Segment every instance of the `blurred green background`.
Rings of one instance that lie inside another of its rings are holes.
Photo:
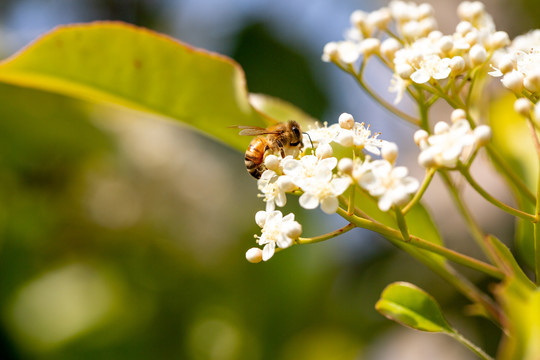
[[[148,115],[104,104],[94,104],[43,92],[0,84],[0,359],[8,359],[364,359],[434,359],[467,359],[473,357],[452,340],[398,327],[375,312],[373,306],[384,287],[393,280],[410,281],[432,293],[442,305],[451,323],[493,354],[500,335],[493,325],[482,319],[461,317],[466,301],[449,286],[378,237],[363,231],[353,231],[334,241],[289,249],[263,264],[248,264],[243,253],[254,244],[254,213],[265,206],[257,197],[256,184],[244,170],[243,155],[178,125]],[[333,122],[342,111],[360,115],[376,129],[386,129],[387,139],[396,141],[402,130],[413,133],[367,100],[353,82],[331,66],[320,63],[320,51],[327,41],[339,39],[348,22],[348,15],[357,8],[372,10],[384,4],[371,1],[252,1],[186,0],[136,1],[2,0],[0,7],[0,54],[10,55],[32,39],[59,24],[106,19],[121,20],[163,32],[194,45],[227,54],[245,68],[249,91],[275,95],[295,104],[316,118]],[[498,25],[513,36],[533,26],[540,8],[533,0],[508,3],[507,14],[523,16],[518,25],[499,13],[494,1],[486,2]],[[323,216],[318,210],[306,214],[291,200],[286,212],[295,210],[307,236],[320,234],[344,225],[338,218]]]

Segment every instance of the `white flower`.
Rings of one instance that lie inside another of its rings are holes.
[[[315,179],[328,174],[332,175],[332,171],[336,166],[338,161],[336,157],[332,157],[321,159],[313,155],[307,155],[298,160],[290,158],[283,159],[283,170],[285,174],[291,178],[294,184],[304,190]]]
[[[422,151],[419,156],[419,164],[425,167],[437,167],[454,168],[458,161],[466,161],[472,152],[478,144],[477,137],[470,127],[469,123],[464,119],[458,119],[450,126],[444,122],[440,122],[435,125],[435,134],[428,137],[419,143],[419,145]]]
[[[511,47],[512,50],[525,52],[530,50],[532,48],[536,48],[540,46],[540,29],[537,29],[516,37],[512,40]]]
[[[415,178],[408,176],[408,171],[406,167],[393,167],[391,163],[385,160],[376,160],[370,163],[369,169],[360,176],[358,180],[360,186],[368,191],[371,195],[379,198],[378,205],[382,211],[388,211],[394,205],[400,206],[405,204],[408,200],[410,195],[418,191],[419,183]]]
[[[285,175],[280,176],[276,174],[276,172],[272,170],[265,170],[258,181],[258,189],[262,192],[262,196],[266,204],[266,210],[271,211],[275,209],[275,205],[282,207],[286,204],[286,192],[290,192],[295,188],[291,178]]]
[[[333,124],[329,126],[326,122],[321,127],[319,123],[316,123],[315,127],[310,127],[306,132],[309,136],[308,141],[304,141],[304,144],[309,144],[310,147],[312,143],[316,148],[319,144],[326,143],[330,143],[334,141],[338,136],[341,130],[340,124]]]
[[[346,64],[354,64],[359,58],[361,54],[361,50],[358,44],[352,41],[346,40],[348,41],[331,42],[326,44],[323,50],[322,60],[326,62],[332,62],[330,61],[338,62]]]
[[[331,171],[319,171],[315,176],[311,178],[309,182],[306,182],[303,188],[304,192],[300,197],[299,202],[302,207],[306,209],[314,209],[320,205],[322,210],[329,215],[336,212],[339,205],[337,197],[345,192],[351,183],[350,177],[334,177]]]
[[[352,130],[342,129],[335,141],[344,146],[348,147],[352,146],[356,147],[360,149],[364,149],[374,154],[379,155],[380,153],[380,149],[385,143],[385,141],[376,138],[381,134],[379,132],[372,136],[372,133],[368,124],[367,128],[364,123],[355,123]]]
[[[430,55],[421,60],[417,69],[409,78],[416,83],[421,84],[427,82],[432,78],[437,80],[446,79],[450,75],[451,71],[450,64],[451,60],[448,58],[441,58],[436,55]]]
[[[259,211],[256,215],[257,224],[262,228],[261,235],[259,236],[257,241],[259,245],[264,245],[262,252],[262,260],[266,261],[272,257],[275,251],[276,246],[280,248],[286,248],[292,245],[294,241],[301,235],[302,229],[301,225],[294,220],[294,214],[290,213],[284,217],[280,211]]]

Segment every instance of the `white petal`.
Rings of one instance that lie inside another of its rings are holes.
[[[280,234],[277,241],[277,246],[283,249],[289,247],[293,244],[293,239],[290,238],[285,235],[286,234],[281,233]]]
[[[306,192],[300,196],[299,201],[300,206],[301,206],[306,209],[315,209],[319,204],[319,198],[313,194],[309,193]]]
[[[276,205],[282,207],[286,204],[286,199],[287,201],[286,194],[283,192],[278,192],[274,200]]]
[[[335,178],[331,181],[331,185],[332,193],[335,195],[340,195],[347,190],[351,182],[350,178],[348,177],[342,177],[340,178]]]
[[[380,210],[385,212],[389,210],[390,209],[392,205],[392,201],[391,197],[385,194],[385,195],[380,198],[378,204]]]
[[[333,157],[328,157],[330,158],[326,158],[320,161],[317,166],[319,167],[323,167],[323,166],[329,169],[330,170],[334,169],[337,165],[338,161],[337,158]]]
[[[420,69],[416,71],[410,76],[410,79],[416,83],[421,84],[425,83],[430,80],[431,77],[427,71]]]
[[[294,213],[290,213],[283,217],[282,216],[281,222],[282,224],[292,222],[294,221],[295,215]]]
[[[275,244],[274,242],[270,242],[264,246],[262,256],[262,260],[265,261],[269,260],[273,255],[275,252]]]
[[[406,177],[408,174],[408,170],[406,167],[402,166],[398,166],[393,169],[391,173],[394,178],[398,178],[398,179]]]
[[[448,78],[451,72],[451,68],[449,67],[443,67],[445,68],[438,69],[438,70],[434,75],[433,73],[433,78],[439,80]]]
[[[282,215],[281,211],[277,210],[270,212],[267,217],[266,220],[265,226],[268,227],[273,227],[277,224],[281,223],[282,219]]]
[[[402,185],[404,186],[405,190],[408,194],[412,194],[416,192],[418,190],[419,186],[419,182],[416,178],[410,177],[408,177],[402,180]]]
[[[267,216],[267,212],[265,211],[258,211],[255,216],[255,220],[257,224],[258,225],[262,228],[264,227]]]
[[[281,229],[283,234],[288,237],[292,239],[296,239],[297,238],[301,235],[302,231],[302,227],[298,222],[294,221],[287,221],[289,222],[284,222]]]
[[[338,201],[336,197],[328,197],[326,198],[321,200],[321,210],[328,214],[332,214],[336,212],[338,208]]]
[[[302,163],[298,160],[296,160],[291,158],[287,158],[283,160],[282,159],[282,164],[283,172],[288,175],[293,175],[297,172],[302,168]]]

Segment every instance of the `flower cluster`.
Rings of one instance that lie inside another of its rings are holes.
[[[502,77],[502,82],[504,86],[518,94],[524,89],[532,93],[538,93],[540,90],[540,30],[536,30],[523,35],[519,36],[514,39],[504,54],[500,54],[494,59],[493,64],[494,71],[490,72],[489,74],[496,77]]]
[[[457,25],[454,33],[445,35],[438,28],[433,9],[428,3],[418,4],[401,1],[392,1],[388,6],[371,13],[354,11],[350,19],[352,26],[346,33],[344,41],[327,43],[323,51],[323,60],[334,62],[348,72],[355,72],[354,66],[362,56],[364,61],[371,55],[377,54],[394,73],[390,90],[397,93],[396,102],[400,100],[407,87],[413,83],[419,84],[457,78],[478,67],[485,65],[494,53],[510,43],[508,34],[502,31],[496,31],[491,16],[486,12],[483,3],[465,1],[458,6],[458,14],[461,20]]]
[[[302,231],[301,225],[295,221],[293,213],[285,216],[275,207],[282,207],[287,203],[287,193],[299,194],[299,205],[306,209],[314,209],[320,207],[322,211],[328,214],[336,213],[340,205],[340,197],[352,186],[358,186],[371,196],[378,199],[379,208],[383,211],[387,211],[394,206],[401,206],[406,204],[412,194],[417,191],[419,184],[417,180],[409,176],[406,167],[394,167],[398,151],[397,146],[393,143],[378,139],[379,133],[372,134],[369,126],[355,121],[352,115],[345,113],[339,117],[338,123],[331,125],[317,125],[307,130],[306,135],[305,147],[299,157],[287,156],[283,158],[270,154],[265,157],[264,162],[266,168],[258,182],[258,189],[266,204],[266,210],[257,213],[256,222],[263,230],[257,241],[264,249],[251,248],[246,255],[250,262],[266,261],[274,254],[276,247],[283,248],[291,246],[299,237]],[[364,151],[368,152],[372,155],[381,155],[381,159],[372,160]],[[338,159],[334,154],[334,150],[339,148],[340,153],[346,154]]]
[[[422,129],[415,132],[414,139],[421,150],[418,159],[420,165],[427,168],[455,168],[459,162],[465,163],[478,148],[486,144],[491,139],[491,129],[486,125],[482,125],[478,126],[473,130],[466,118],[465,111],[458,109],[453,112],[451,117],[452,121],[452,126],[442,120],[435,125],[433,135]]]

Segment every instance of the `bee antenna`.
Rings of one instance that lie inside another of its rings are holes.
[[[314,149],[313,143],[311,138],[309,134],[310,133],[304,132],[303,133],[304,135],[305,133],[308,137],[310,141],[311,145],[312,148]]]

